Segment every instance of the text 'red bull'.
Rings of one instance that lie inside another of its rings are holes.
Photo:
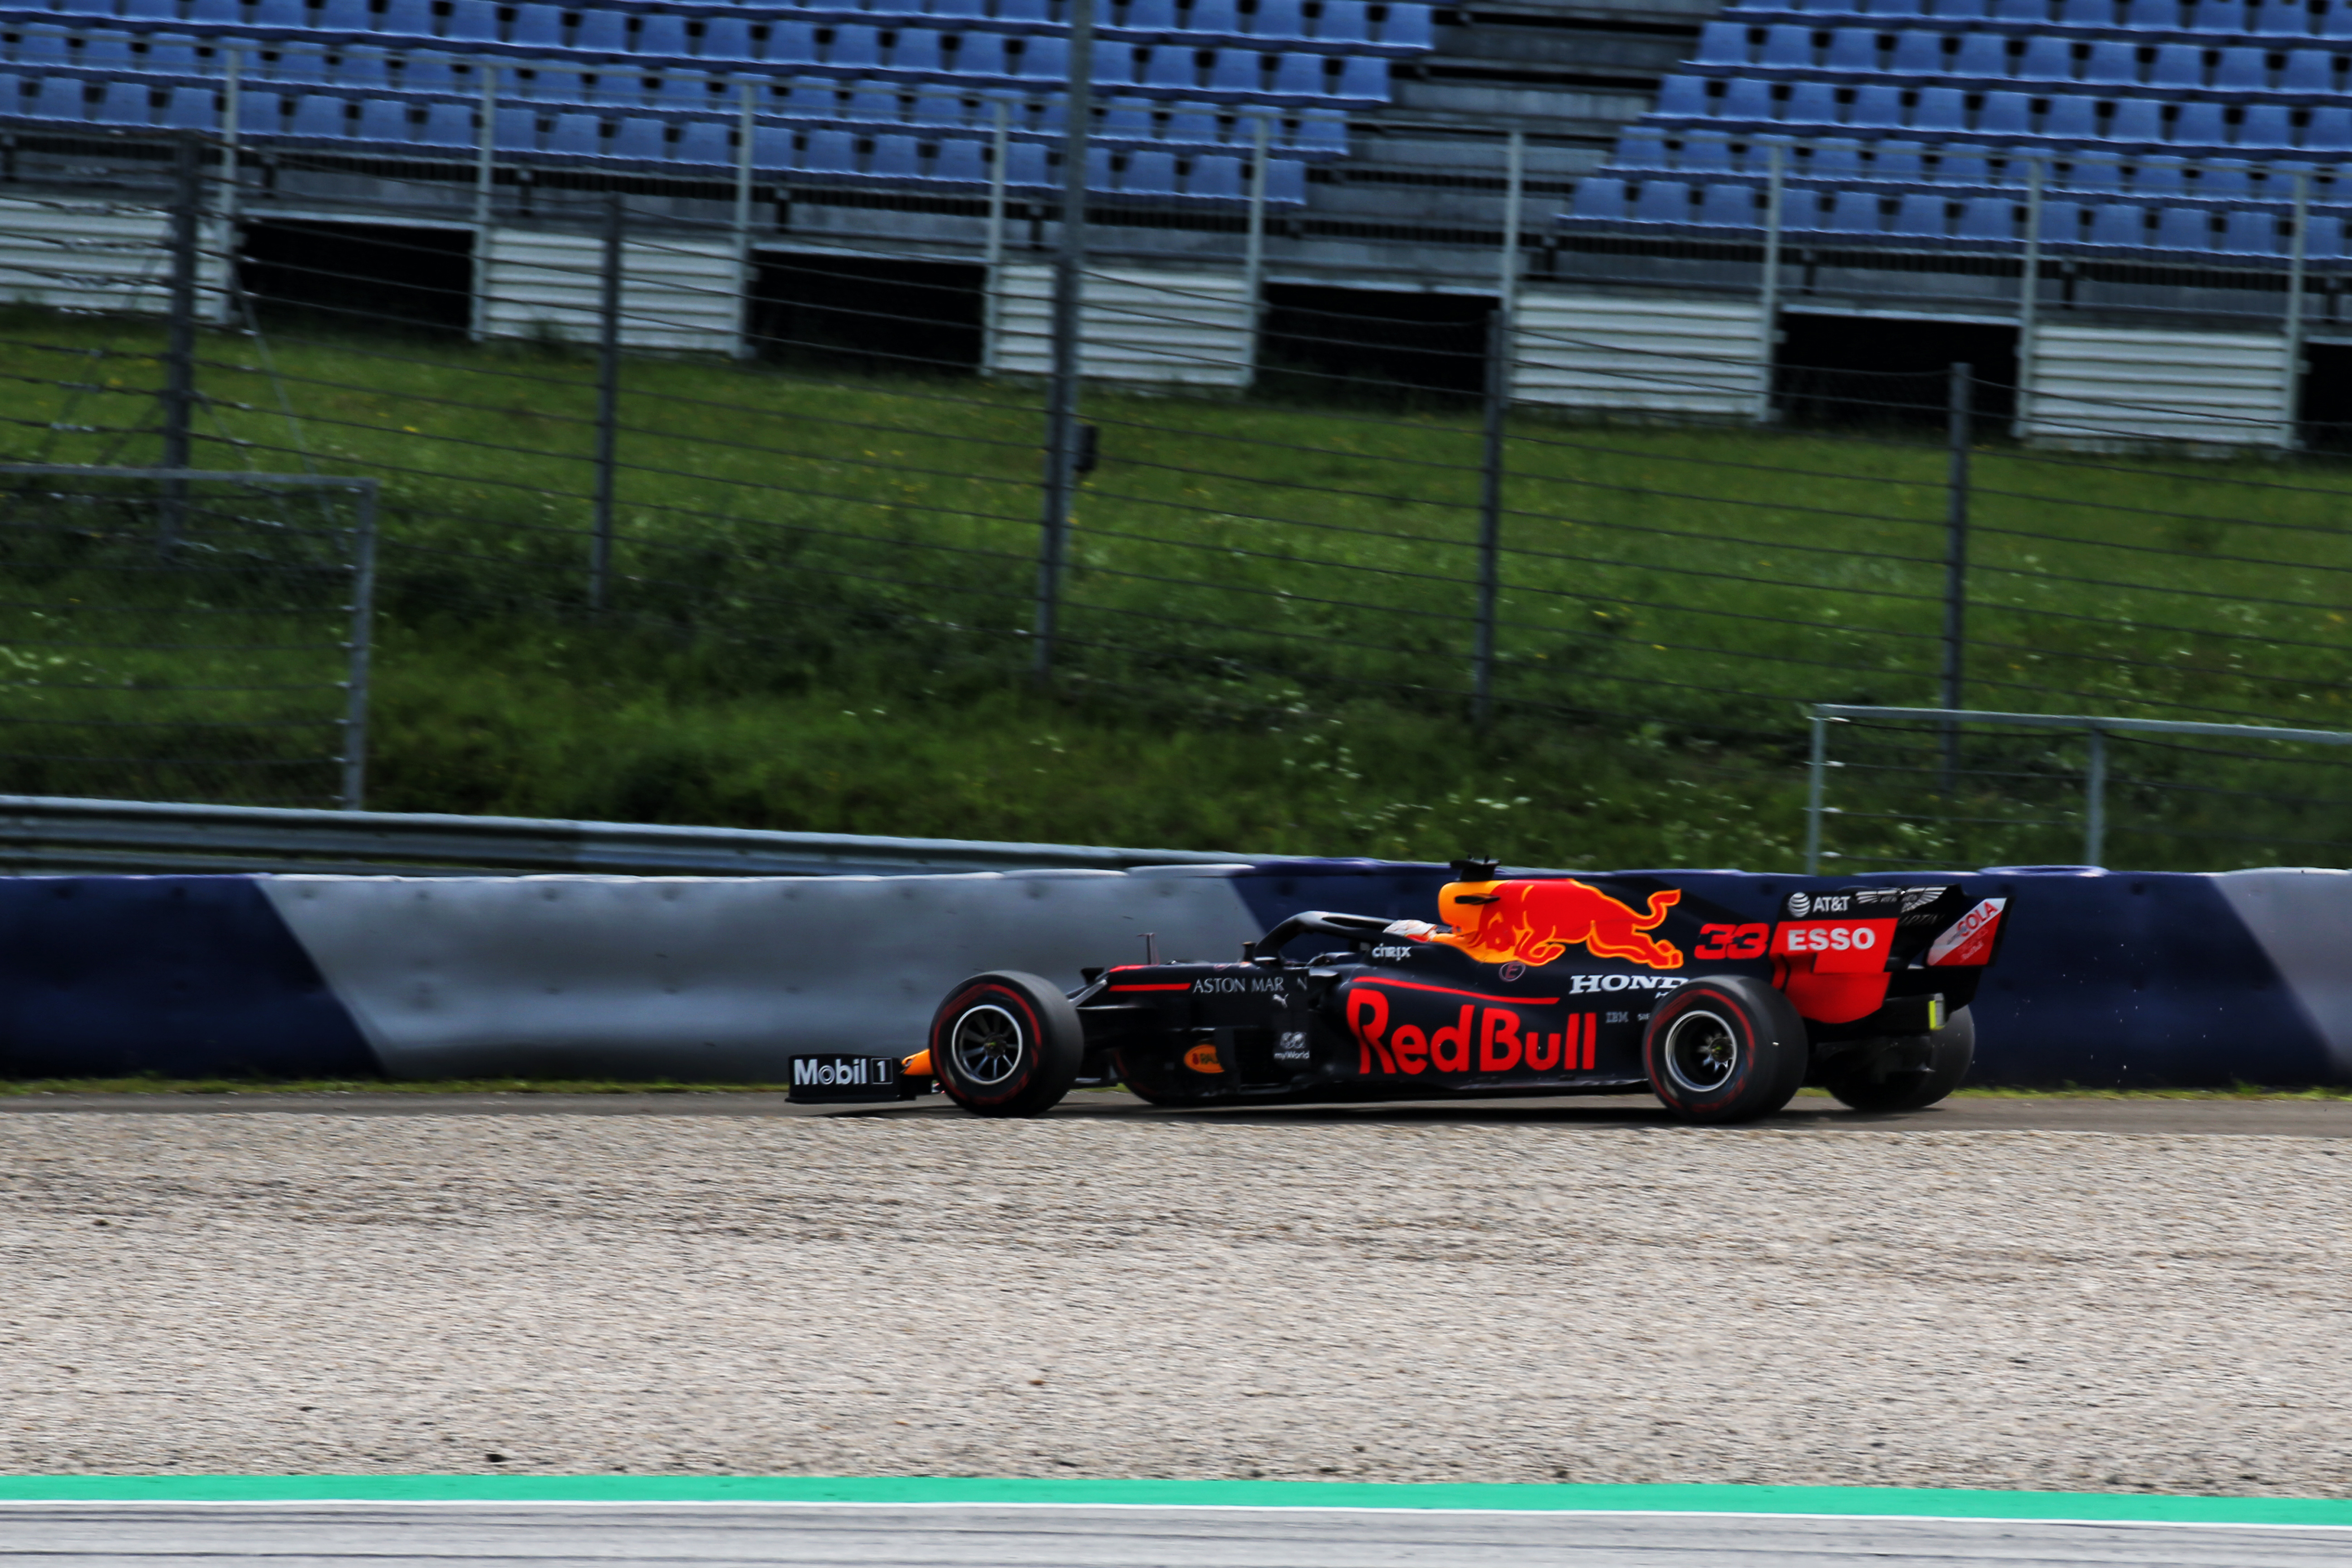
[[[1426,1032],[1413,1024],[1390,1027],[1389,997],[1379,990],[1360,986],[1348,995],[1346,1021],[1360,1045],[1360,1073],[1389,1076],[1471,1072],[1501,1073],[1522,1068],[1535,1072],[1594,1070],[1597,1013],[1570,1014],[1564,1033],[1546,1033],[1528,1027],[1526,1018],[1513,1007],[1462,1005],[1453,1023]]]
[[[1679,969],[1685,957],[1677,946],[1645,934],[1660,925],[1681,897],[1677,889],[1662,889],[1650,895],[1646,908],[1638,910],[1579,879],[1564,879],[1452,883],[1440,891],[1440,919],[1454,930],[1429,935],[1428,941],[1457,948],[1483,963],[1518,962],[1534,967],[1549,963],[1574,946],[1581,946],[1594,957],[1625,960],[1653,969]]]

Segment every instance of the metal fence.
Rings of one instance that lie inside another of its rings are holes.
[[[886,667],[970,681],[1046,679],[1067,695],[1225,721],[1376,701],[1501,722],[1601,726],[1679,752],[1692,777],[1744,778],[1729,756],[1801,762],[1807,708],[1824,702],[2060,711],[2333,728],[2346,697],[2347,476],[2323,458],[2209,460],[2144,444],[2100,452],[2019,440],[2003,408],[2012,385],[1962,365],[1895,371],[1758,362],[1707,327],[1677,350],[1654,346],[1675,300],[1645,306],[1646,348],[1496,270],[1454,294],[1391,291],[1269,273],[1255,294],[1215,268],[1145,270],[1069,251],[1057,321],[1046,231],[966,274],[908,252],[790,239],[734,250],[727,228],[677,216],[656,182],[540,180],[529,226],[474,232],[456,249],[377,198],[227,219],[215,181],[187,156],[178,196],[122,191],[100,205],[125,226],[100,257],[178,302],[166,324],[97,311],[17,310],[0,331],[0,440],[12,457],[102,463],[184,451],[189,460],[367,474],[383,484],[386,613],[404,625],[528,613],[717,648],[830,678]],[[2233,828],[2151,814],[2143,859],[2210,867],[2269,856],[2306,792],[2252,778]],[[2104,430],[2165,405],[2075,395]],[[2314,860],[2343,858],[2341,811],[2324,833],[2295,832]],[[54,288],[97,267],[86,251],[56,263]],[[2233,415],[2183,411],[2229,437]]]
[[[362,805],[364,793],[376,480],[362,478],[53,465],[0,465],[0,775],[27,793],[94,794],[254,804]]]

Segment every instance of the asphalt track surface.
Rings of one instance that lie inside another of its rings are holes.
[[[1790,1568],[1833,1563],[2177,1568],[2290,1568],[2342,1563],[2352,1550],[2352,1532],[2341,1529],[1896,1517],[1034,1506],[345,1504],[215,1505],[21,1505],[0,1510],[0,1562],[68,1568],[224,1568],[267,1562],[274,1568],[364,1562],[372,1568],[593,1563],[619,1568],[772,1563],[850,1568]]]
[[[2352,1099],[2317,1100],[2236,1097],[1962,1096],[1916,1113],[1862,1116],[1821,1093],[1805,1093],[1782,1113],[1759,1125],[1796,1132],[1913,1127],[1942,1132],[2018,1131],[2352,1138]],[[289,1093],[50,1094],[0,1096],[0,1116],[11,1112],[323,1113],[404,1116],[632,1115],[961,1117],[964,1113],[936,1095],[905,1105],[843,1107],[792,1104],[782,1094],[760,1092],[433,1094],[418,1092]],[[1286,1106],[1205,1110],[1157,1109],[1122,1092],[1080,1091],[1050,1114],[1055,1118],[1170,1119],[1262,1125],[1394,1123],[1614,1128],[1674,1124],[1675,1118],[1648,1096],[1570,1097],[1339,1106]]]

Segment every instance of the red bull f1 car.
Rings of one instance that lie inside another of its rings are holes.
[[[1156,963],[1090,970],[1074,994],[1026,973],[980,973],[955,988],[935,1014],[928,1050],[900,1064],[909,1089],[928,1077],[962,1107],[990,1116],[1037,1114],[1076,1086],[1118,1084],[1162,1105],[1650,1092],[1689,1121],[1730,1123],[1776,1112],[1804,1085],[1818,1085],[1859,1110],[1917,1110],[1946,1097],[1969,1071],[1975,1038],[1968,1005],[1999,943],[2007,899],[1969,897],[1958,884],[1856,886],[1787,892],[1769,919],[1713,903],[1666,876],[1498,878],[1493,864],[1461,861],[1440,892],[1435,922],[1318,911],[1290,915],[1233,962]]]

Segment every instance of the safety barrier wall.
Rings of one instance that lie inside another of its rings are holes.
[[[1429,919],[1444,868],[1374,862],[1313,861],[904,877],[740,878],[41,877],[0,879],[0,1073],[18,1077],[130,1073],[421,1077],[584,1073],[694,1080],[777,1080],[797,1051],[914,1049],[946,988],[981,968],[1026,968],[1074,987],[1081,966],[1140,960],[1147,931],[1163,957],[1229,957],[1283,915],[1311,907]],[[2012,899],[2003,946],[1976,1004],[1980,1083],[2101,1086],[2346,1083],[2352,1068],[2352,872],[2284,869],[2204,875],[2059,870],[1990,871],[1961,877],[1972,894]],[[1706,871],[1668,874],[1693,899],[1769,921],[1788,895],[1853,881]]]

